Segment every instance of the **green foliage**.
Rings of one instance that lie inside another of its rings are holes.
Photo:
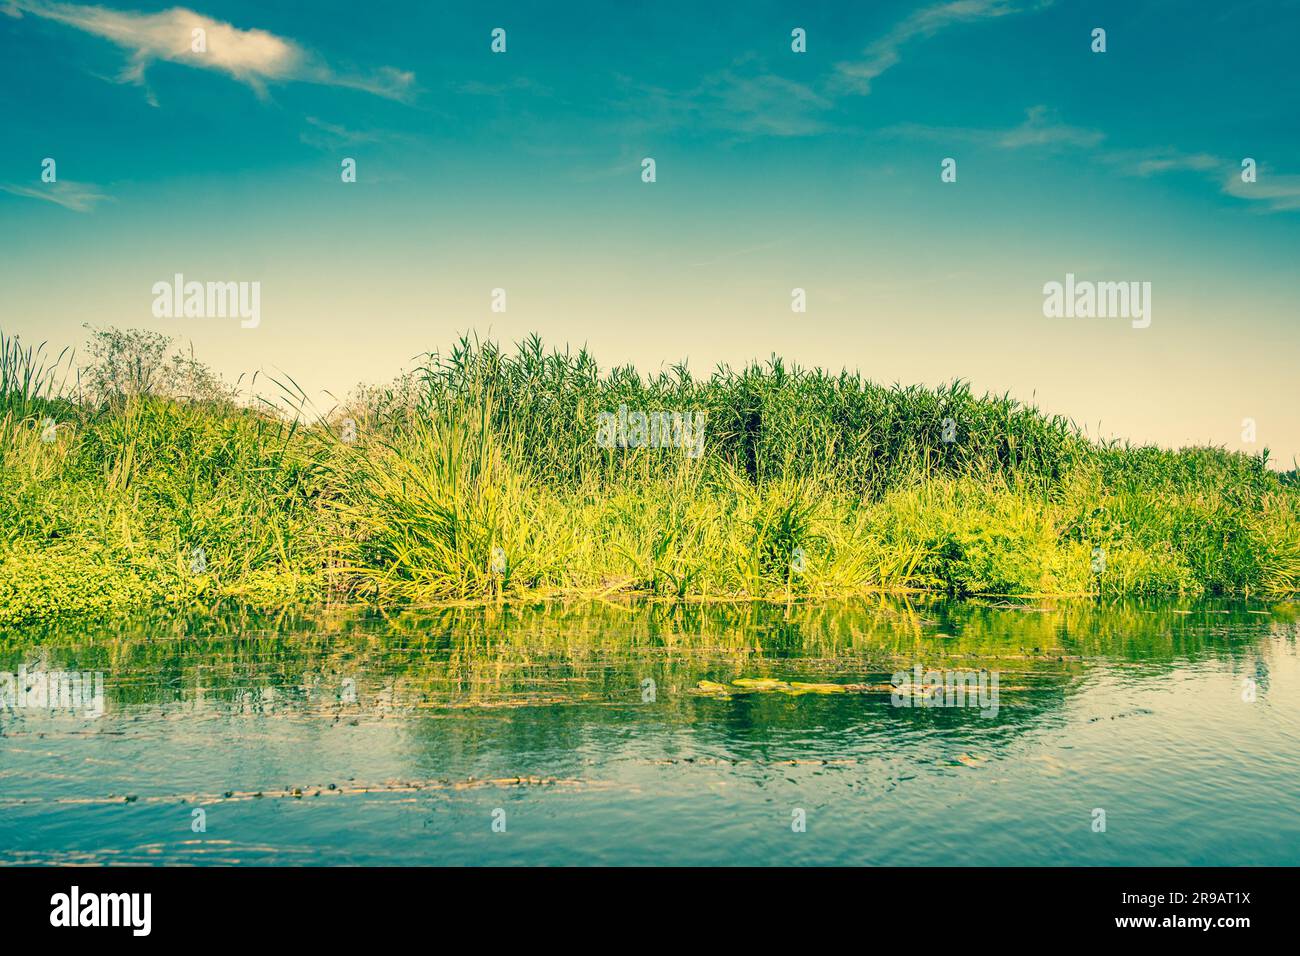
[[[967,386],[884,388],[852,376],[791,368],[778,360],[696,379],[682,366],[645,378],[627,367],[602,372],[586,351],[546,353],[534,337],[512,354],[467,340],[384,389],[364,389],[323,419],[307,415],[305,395],[288,379],[279,406],[240,407],[199,362],[168,353],[162,338],[96,331],[83,401],[68,362],[0,335],[0,624],[229,595],[271,602],[341,596],[388,605],[568,593],[640,592],[674,598],[820,599],[883,590],[934,589],[965,594],[1184,594],[1300,590],[1300,486],[1266,468],[1266,458],[1203,448],[1176,451],[1088,443],[1070,423],[1001,397],[974,397]],[[597,416],[625,405],[639,411],[707,412],[705,453],[695,459],[674,448],[605,448],[596,443]],[[358,422],[358,442],[343,444],[337,425],[344,415]],[[202,546],[208,566],[196,575],[188,557]],[[946,417],[956,426],[955,442],[942,440]]]

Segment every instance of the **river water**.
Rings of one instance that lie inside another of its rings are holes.
[[[336,609],[267,613],[229,606],[186,615],[0,633],[0,864],[64,863],[279,864],[1300,865],[1300,605],[1251,602],[1034,602],[883,599],[809,606],[600,603],[413,611],[391,616]],[[960,701],[901,692],[898,679],[958,673],[987,681]]]

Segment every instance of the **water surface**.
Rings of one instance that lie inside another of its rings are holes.
[[[0,673],[102,673],[102,708],[0,705],[0,863],[341,864],[516,864],[1235,865],[1300,864],[1300,677],[1297,605],[1252,603],[1060,603],[885,601],[817,606],[596,604],[408,612],[394,618],[348,611],[261,614],[233,607],[168,619],[0,633]],[[917,666],[999,673],[998,708],[896,706],[890,676]],[[848,687],[797,690],[791,682]],[[766,678],[787,686],[732,684]]]

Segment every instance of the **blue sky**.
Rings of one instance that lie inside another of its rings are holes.
[[[1292,50],[1300,28],[1300,3],[1080,3],[1019,0],[807,5],[749,2],[721,12],[700,4],[452,4],[233,3],[109,6],[0,0],[0,328],[63,346],[84,340],[83,324],[154,328],[183,338],[229,378],[259,368],[287,371],[315,393],[389,378],[415,355],[470,331],[510,341],[536,330],[551,344],[588,344],[601,361],[655,369],[687,357],[697,371],[776,353],[804,364],[856,368],[881,381],[938,383],[958,376],[1068,415],[1096,432],[1171,445],[1203,442],[1300,456],[1295,358],[1300,352],[1300,87]],[[189,279],[261,282],[262,323],[254,330],[227,319],[155,319],[150,286],[180,271]],[[1134,330],[1125,319],[1046,319],[1041,288],[1069,273],[1100,281],[1151,281],[1152,327]],[[1242,418],[1257,420],[1258,444],[1241,442]],[[207,30],[208,51],[189,51],[193,26]],[[358,182],[340,182],[342,158],[357,160]],[[491,289],[507,289],[507,312],[490,312]],[[793,287],[807,290],[808,312],[790,312]],[[940,182],[942,158],[957,159],[957,182]],[[656,159],[657,182],[641,182],[641,158]],[[490,52],[492,28],[506,29],[506,53]],[[41,182],[43,158],[56,158],[58,182]],[[807,30],[807,53],[791,51],[792,28]],[[1257,160],[1257,182],[1241,182],[1242,158]],[[1090,51],[1092,28],[1106,29],[1106,53]]]

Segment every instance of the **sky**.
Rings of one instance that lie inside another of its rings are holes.
[[[1300,2],[1082,2],[1034,0],[838,3],[508,3],[205,2],[192,8],[134,1],[129,6],[0,0],[0,331],[58,347],[83,345],[87,326],[154,329],[176,337],[230,380],[256,370],[289,374],[325,407],[360,382],[381,383],[467,332],[511,344],[536,331],[549,346],[587,346],[603,366],[632,364],[649,373],[685,359],[697,374],[777,354],[800,365],[855,370],[885,384],[962,380],[1072,418],[1092,434],[1175,447],[1205,443],[1256,452],[1269,447],[1276,467],[1300,457],[1300,74],[1294,61]],[[237,317],[156,315],[154,286],[180,273],[187,281],[259,283],[259,323],[245,329]],[[1150,283],[1149,327],[1122,316],[1046,316],[1044,286],[1075,281]],[[792,311],[792,289],[804,289],[806,312]],[[356,182],[343,182],[343,160],[355,160]],[[505,52],[492,51],[494,29],[505,30]],[[955,159],[955,182],[942,178],[944,159]]]

